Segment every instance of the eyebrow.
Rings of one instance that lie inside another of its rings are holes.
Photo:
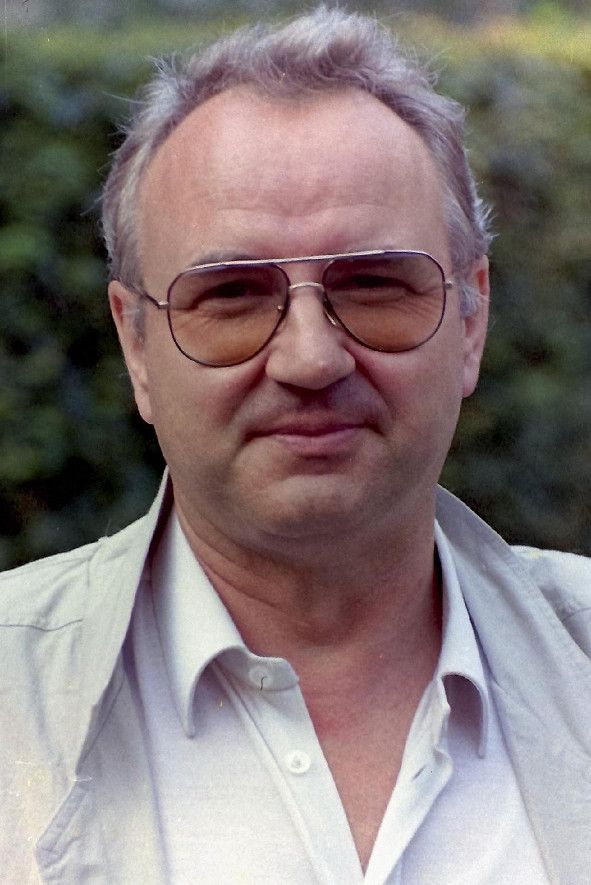
[[[256,260],[258,256],[234,250],[219,250],[195,256],[187,266],[188,268],[206,264],[222,263],[230,261],[247,261]]]

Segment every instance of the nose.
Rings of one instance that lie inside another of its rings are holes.
[[[348,339],[344,330],[334,324],[325,312],[320,293],[314,290],[323,289],[318,283],[292,285],[291,290],[298,290],[291,298],[288,313],[283,323],[270,343],[266,365],[266,375],[278,382],[312,390],[321,390],[345,378],[355,370],[355,359],[346,346]]]

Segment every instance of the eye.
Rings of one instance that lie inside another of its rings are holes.
[[[364,272],[348,275],[336,280],[331,281],[329,296],[340,296],[345,297],[349,303],[364,303],[376,305],[385,302],[391,304],[417,294],[407,280],[395,276],[379,273]]]
[[[206,318],[210,321],[233,320],[252,318],[268,313],[273,306],[272,294],[266,280],[252,275],[233,275],[229,278],[225,273],[221,279],[206,279],[204,275],[195,277],[189,294],[186,290],[182,305],[178,304],[179,308],[201,318]]]
[[[222,300],[255,298],[259,298],[267,294],[265,286],[258,282],[248,278],[227,281],[214,285],[208,287],[199,292],[195,293],[197,300],[202,301],[219,299]]]
[[[245,310],[264,301],[269,289],[262,280],[247,275],[209,274],[195,274],[181,277],[172,291],[171,300],[171,308],[181,311],[219,311],[239,309]]]

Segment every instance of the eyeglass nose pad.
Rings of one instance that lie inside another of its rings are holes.
[[[329,321],[332,326],[337,327],[340,325],[337,319],[334,314],[334,310],[325,292],[323,303],[323,307],[325,315]]]

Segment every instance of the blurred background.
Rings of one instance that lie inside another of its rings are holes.
[[[143,512],[156,490],[163,464],[150,431],[136,417],[126,374],[107,310],[104,252],[100,237],[97,205],[110,154],[120,141],[115,127],[124,121],[135,87],[149,75],[152,56],[204,42],[228,29],[259,18],[281,18],[310,8],[310,4],[253,0],[0,0],[0,493],[0,569],[68,548],[113,532]],[[440,73],[440,88],[468,106],[468,146],[482,193],[493,206],[496,237],[492,250],[493,319],[479,391],[467,402],[443,481],[511,541],[591,553],[591,8],[588,0],[537,3],[532,0],[421,0],[395,3],[350,3],[347,8],[374,13]]]

